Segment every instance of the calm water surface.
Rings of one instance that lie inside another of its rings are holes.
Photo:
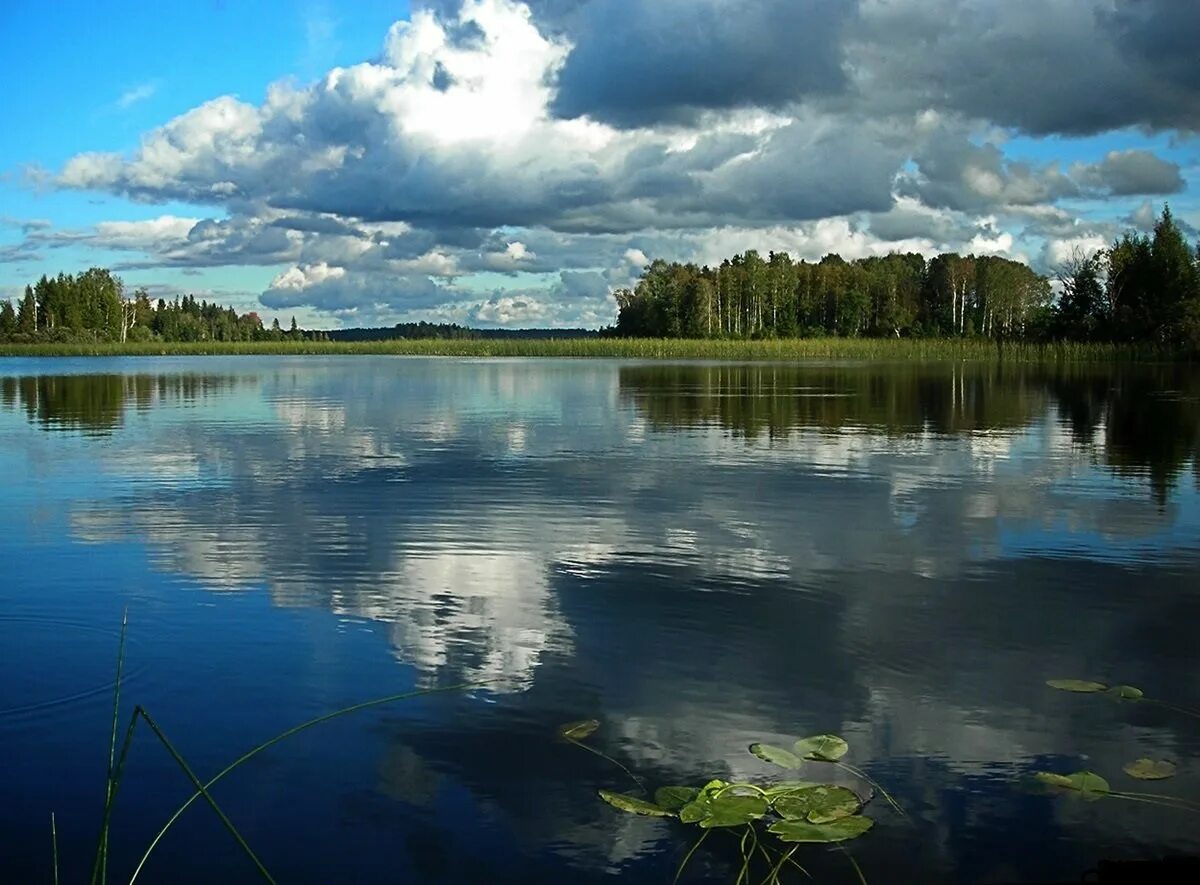
[[[1200,800],[1200,722],[1165,709],[1050,691],[1043,680],[1064,675],[1130,683],[1177,704],[1200,706],[1200,471],[1200,376],[1194,370],[873,365],[661,365],[616,361],[511,361],[309,357],[0,361],[0,830],[5,882],[50,881],[49,814],[57,814],[65,882],[83,880],[99,823],[116,640],[123,608],[129,611],[127,704],[143,703],[202,776],[283,728],[346,703],[418,687],[486,680],[487,687],[364,712],[292,738],[231,776],[215,794],[280,882],[668,882],[689,839],[679,824],[622,815],[597,800],[595,790],[628,788],[620,769],[554,738],[561,722],[594,717],[603,723],[590,742],[658,785],[771,774],[745,747],[826,730],[846,736],[853,761],[892,791],[912,816],[906,823],[872,802],[877,828],[852,847],[871,883],[1072,881],[1098,860],[1200,851],[1200,826],[1182,812],[1114,800],[1086,803],[1034,794],[1022,784],[1032,770],[1094,768],[1123,789],[1137,789],[1120,765],[1142,755],[1178,760],[1181,772],[1156,790]],[[114,823],[113,882],[126,881],[134,859],[191,788],[148,732],[137,737]],[[196,805],[162,843],[139,882],[253,881],[253,870],[207,811]],[[710,839],[692,864],[691,881],[731,882],[736,840]],[[803,861],[821,882],[856,881],[844,855],[811,848]]]

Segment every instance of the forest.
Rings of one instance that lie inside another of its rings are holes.
[[[949,338],[1038,343],[1059,341],[1151,345],[1188,352],[1200,349],[1200,245],[1191,247],[1166,206],[1151,235],[1128,232],[1109,247],[1090,254],[1077,254],[1057,269],[1054,282],[1020,262],[996,256],[896,254],[847,261],[833,253],[813,264],[776,251],[764,258],[754,249],[726,260],[715,268],[653,260],[634,288],[617,291],[618,322],[600,334],[623,338],[761,339],[792,338]],[[294,319],[285,331],[276,320],[266,327],[256,312],[243,313],[187,295],[154,301],[143,288],[127,296],[121,280],[106,269],[93,268],[76,275],[42,276],[16,303],[0,299],[0,343],[31,344],[187,342],[368,341],[401,339],[574,338],[596,334],[583,330],[479,330],[451,324],[402,323],[390,328],[319,331],[299,330]]]
[[[151,298],[145,289],[137,289],[127,297],[122,281],[107,269],[93,268],[81,273],[41,277],[35,284],[27,286],[15,309],[10,300],[0,300],[0,342],[38,344],[92,342],[137,343],[155,341],[186,342],[214,341],[229,342],[322,340],[325,333],[300,331],[293,318],[289,330],[281,329],[277,320],[267,327],[256,312],[239,314],[234,309],[184,295],[171,300]]]
[[[618,337],[751,338],[821,337],[964,337],[1008,341],[1145,342],[1188,349],[1200,346],[1200,246],[1192,249],[1166,206],[1151,236],[1129,232],[1108,248],[1074,256],[1058,269],[1054,283],[1022,263],[1000,257],[945,253],[928,260],[915,252],[847,261],[832,253],[813,264],[777,251],[765,258],[754,250],[726,259],[716,268],[654,260],[634,288],[617,291],[618,322],[608,333]]]

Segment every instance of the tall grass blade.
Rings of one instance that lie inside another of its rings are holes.
[[[52,846],[52,859],[53,879],[54,885],[59,885],[58,841],[57,836],[55,815],[52,811],[50,816],[51,824]]]
[[[1200,813],[1200,806],[1187,800],[1162,794],[1158,794],[1138,792],[1110,791],[1107,795],[1112,797],[1135,801],[1183,810]]]
[[[206,791],[242,764],[285,739],[322,723],[362,710],[398,701],[422,696],[482,687],[487,682],[475,682],[440,688],[424,689],[387,696],[355,704],[320,716],[293,727],[256,746],[231,763],[202,785],[198,785],[197,791],[178,808],[154,837],[139,861],[130,880],[130,885],[135,882],[156,847],[167,832],[194,801],[204,795]]]
[[[583,749],[617,766],[627,775],[632,779],[643,794],[647,794],[648,792],[643,781],[622,763],[608,755],[580,741],[568,737],[566,740],[570,743]]]
[[[743,862],[734,885],[741,885],[749,879],[749,869],[754,850],[753,843],[747,849],[748,841],[752,839],[756,840],[754,833],[754,829],[752,825],[747,825],[740,841],[739,848],[742,855]]]
[[[705,829],[702,834],[692,846],[682,859],[677,869],[672,885],[676,885],[681,877],[684,870],[694,854],[707,837],[714,830],[710,829]]]
[[[790,863],[795,866],[807,877],[811,879],[811,875],[807,870],[792,859],[793,854],[801,847],[797,844],[785,853],[782,853],[780,858],[770,870],[762,885],[779,885],[781,873],[785,864]]]
[[[834,764],[862,779],[879,792],[892,808],[902,817],[908,817],[903,809],[893,797],[878,783],[867,775],[864,771],[846,763],[838,761]]]
[[[852,854],[843,846],[841,848],[842,852],[846,855],[854,869],[860,885],[868,885],[866,878],[859,864]]]
[[[1142,702],[1156,705],[1193,718],[1200,718],[1200,711],[1152,698],[1141,698]]]
[[[211,807],[227,830],[255,865],[263,878],[274,885],[275,881],[245,840],[180,754],[167,738],[157,724],[141,706],[135,708],[175,761],[184,772],[198,792]]]
[[[111,729],[106,779],[105,802],[101,828],[91,880],[92,885],[103,885],[107,880],[107,862],[109,827],[112,806],[115,798],[116,784],[114,779],[116,747],[119,719],[120,701],[125,655],[125,650],[128,621],[128,607],[123,610],[118,646],[116,676],[114,686]]]

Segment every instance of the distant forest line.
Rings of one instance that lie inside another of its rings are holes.
[[[794,260],[784,252],[771,252],[767,258],[752,250],[725,260],[716,268],[654,260],[646,269],[636,287],[615,293],[620,313],[613,333],[621,337],[744,338],[840,337],[981,338],[995,341],[1148,343],[1191,350],[1200,349],[1200,244],[1191,248],[1166,206],[1151,236],[1129,232],[1108,248],[1074,256],[1057,270],[1058,294],[1050,280],[1020,262],[998,257],[943,253],[929,260],[915,252],[847,261],[832,253],[816,263]]]
[[[474,329],[454,324],[404,323],[383,329],[301,330],[293,319],[286,330],[275,320],[267,327],[256,312],[243,313],[187,295],[155,300],[142,288],[127,296],[122,281],[107,269],[93,268],[77,275],[42,276],[16,303],[0,300],[0,342],[7,352],[111,351],[152,352],[154,344],[259,345],[269,352],[275,345],[337,343],[349,346],[389,341],[528,341],[532,346],[542,339],[637,338],[734,340],[899,338],[1048,344],[1058,342],[1125,345],[1140,351],[1191,353],[1200,352],[1200,244],[1190,247],[1167,207],[1149,236],[1130,232],[1105,249],[1074,256],[1057,271],[1058,286],[1020,262],[998,257],[945,253],[928,260],[916,252],[847,261],[833,253],[813,264],[776,251],[764,258],[754,249],[726,260],[714,268],[656,260],[647,266],[635,288],[615,292],[619,312],[616,325],[599,331],[580,329]]]

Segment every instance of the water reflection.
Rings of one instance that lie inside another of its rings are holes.
[[[232,389],[248,380],[234,375],[186,374],[161,375],[141,374],[90,374],[70,375],[0,376],[0,407],[23,410],[29,422],[46,430],[76,430],[92,435],[108,435],[121,426],[129,410],[144,411],[170,403],[203,400]]]
[[[1077,445],[1099,450],[1103,461],[1121,475],[1147,478],[1155,498],[1163,504],[1180,476],[1190,469],[1200,478],[1200,374],[1189,367],[1040,366],[1001,364],[902,364],[883,367],[839,366],[820,368],[787,365],[633,366],[620,368],[621,394],[639,407],[656,430],[715,425],[752,441],[762,434],[774,440],[804,429],[838,432],[862,428],[880,434],[1015,432],[1031,425],[1051,409]]]
[[[30,463],[48,484],[85,465],[93,481],[64,505],[72,541],[96,556],[132,543],[164,579],[156,605],[194,598],[179,583],[214,601],[264,599],[280,610],[333,612],[342,624],[372,626],[386,640],[388,673],[409,668],[424,685],[488,679],[492,704],[465,706],[423,728],[408,722],[338,735],[368,760],[364,783],[387,802],[341,804],[347,818],[413,833],[412,866],[437,881],[592,881],[618,874],[634,882],[669,879],[681,836],[664,823],[616,817],[592,798],[596,786],[622,788],[621,773],[552,739],[558,722],[596,715],[604,724],[595,741],[658,784],[766,774],[745,745],[823,730],[845,734],[856,758],[910,807],[919,833],[882,823],[862,857],[908,882],[1032,880],[1077,874],[1110,845],[1196,850],[1188,824],[1144,809],[1083,809],[1014,791],[1020,773],[1060,763],[1114,772],[1136,754],[1196,758],[1200,735],[1163,711],[1082,705],[1040,689],[1049,675],[1129,681],[1185,702],[1200,698],[1191,626],[1200,615],[1200,508],[1188,472],[1196,470],[1200,384],[1188,370],[952,366],[669,366],[614,363],[316,359],[248,362],[205,383],[194,364],[160,375],[4,379],[3,405],[36,429],[99,429],[104,443],[2,424],[16,502]],[[305,699],[327,679],[323,665],[282,693]],[[377,650],[349,628],[329,647]],[[98,384],[105,418],[74,419],[91,399]],[[351,698],[372,691],[354,660]],[[1200,783],[1185,771],[1171,788],[1195,796]],[[718,880],[727,859],[719,850],[702,862]],[[356,878],[381,878],[367,851]],[[55,474],[51,454],[75,457]],[[1013,858],[1013,842],[1034,847]]]

